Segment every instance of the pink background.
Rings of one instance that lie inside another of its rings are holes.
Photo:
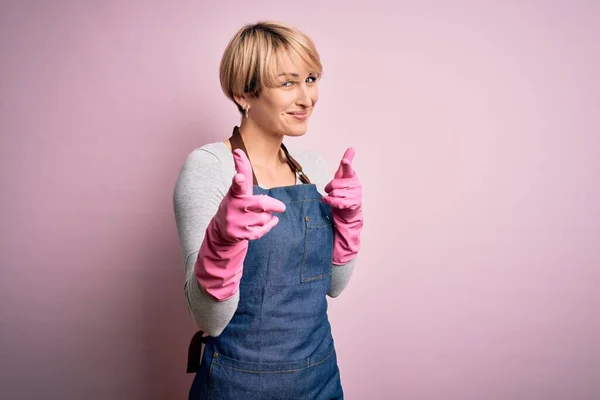
[[[0,293],[0,399],[184,399],[193,376],[185,374],[187,345],[194,328],[183,298],[183,270],[172,212],[172,191],[180,166],[191,149],[226,137],[239,118],[236,109],[219,90],[218,63],[229,38],[245,23],[272,18],[293,23],[315,38],[325,66],[320,102],[307,135],[292,144],[320,150],[334,169],[348,144],[357,147],[356,167],[365,189],[364,247],[353,280],[342,297],[329,302],[347,399],[578,400],[600,398],[600,177],[600,32],[600,3],[595,1],[417,2],[358,1],[356,6],[342,1],[144,1],[12,1],[0,5],[1,260]]]

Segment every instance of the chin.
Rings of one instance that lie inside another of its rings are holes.
[[[294,137],[300,137],[305,135],[307,130],[305,129],[301,130],[293,130],[286,132],[285,136]]]
[[[286,136],[290,136],[297,137],[305,135],[308,129],[308,127],[306,123],[302,124],[298,124],[297,126],[288,126],[284,131]]]

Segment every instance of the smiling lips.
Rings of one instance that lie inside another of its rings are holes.
[[[303,111],[298,111],[288,112],[289,115],[291,115],[297,119],[301,120],[305,120],[308,118],[309,112],[306,110],[301,110]]]

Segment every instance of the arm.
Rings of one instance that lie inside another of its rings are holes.
[[[181,170],[174,189],[173,200],[176,223],[185,269],[185,295],[188,308],[197,327],[211,336],[219,336],[230,321],[237,308],[239,300],[239,293],[224,301],[219,301],[206,292],[199,284],[194,274],[194,268],[200,247],[204,239],[206,229],[210,221],[217,211],[220,203],[229,188],[229,182],[223,174],[221,161],[213,154],[205,150],[197,149],[188,156]]]
[[[357,256],[348,262],[342,265],[332,264],[332,280],[327,294],[332,298],[338,297],[344,290],[350,281],[356,264]],[[325,160],[321,157],[315,154],[314,153],[315,161],[315,168],[311,171],[309,176],[316,185],[318,190],[322,195],[326,195],[324,188],[331,178],[332,176]]]
[[[333,298],[338,297],[344,290],[350,281],[356,262],[356,257],[344,265],[332,264],[332,278],[331,282],[330,287],[327,294]]]

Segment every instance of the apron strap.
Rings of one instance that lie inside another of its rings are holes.
[[[281,147],[286,157],[287,162],[290,167],[294,173],[298,175],[301,181],[306,184],[310,184],[311,182],[307,175],[303,171],[301,165],[290,155],[288,150],[282,142]],[[235,125],[232,135],[229,139],[232,148],[232,152],[236,149],[241,149],[249,158],[248,153],[245,146],[239,131],[239,127]],[[252,172],[253,176],[253,184],[258,185],[256,177],[253,170]]]
[[[199,331],[195,333],[190,342],[188,351],[188,355],[187,368],[186,373],[194,373],[198,372],[201,363],[202,349],[202,344],[206,343],[209,337],[210,336],[203,336],[204,334],[203,330],[199,330]]]

